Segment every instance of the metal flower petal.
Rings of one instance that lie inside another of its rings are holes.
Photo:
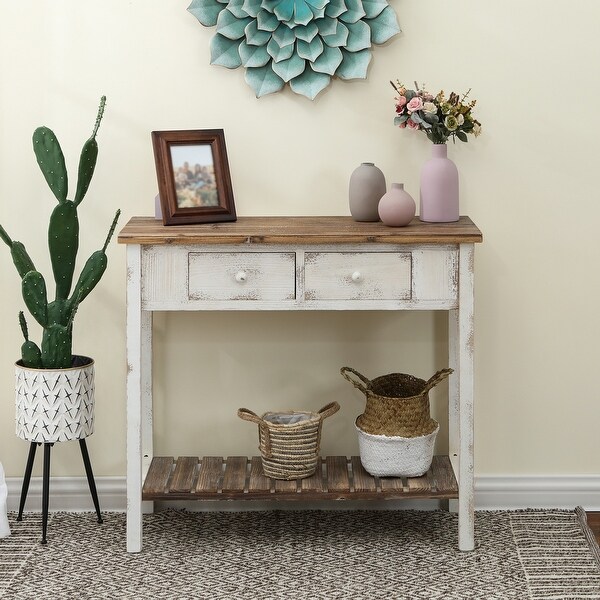
[[[288,83],[293,91],[312,100],[328,86],[334,76],[344,80],[366,78],[373,45],[385,43],[400,31],[395,13],[386,0],[193,0],[187,9],[203,26],[216,26],[216,34],[211,43],[211,63],[232,69],[241,66],[246,69],[246,80],[258,97],[279,91]]]

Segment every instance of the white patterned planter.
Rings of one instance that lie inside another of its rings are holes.
[[[89,357],[75,356],[75,362],[78,366],[66,369],[30,369],[16,363],[16,436],[29,442],[52,443],[85,438],[92,434],[94,429],[94,361]]]

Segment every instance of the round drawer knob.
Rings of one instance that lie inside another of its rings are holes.
[[[246,282],[247,276],[245,271],[239,271],[235,276],[235,280],[240,283]]]
[[[360,272],[356,271],[352,273],[352,280],[355,282],[357,282],[361,280],[362,278],[362,276]]]

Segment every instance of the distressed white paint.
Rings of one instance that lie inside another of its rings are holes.
[[[140,552],[142,545],[142,409],[143,396],[147,400],[147,391],[142,390],[142,357],[147,354],[147,349],[142,351],[143,314],[142,309],[142,270],[141,249],[140,245],[127,245],[127,252],[127,427],[127,552]],[[150,342],[147,337],[144,342]]]
[[[127,550],[136,553],[142,548],[141,503],[142,481],[152,457],[152,379],[151,356],[152,332],[151,315],[154,310],[449,310],[450,364],[456,371],[450,379],[450,456],[459,484],[459,546],[462,551],[474,549],[473,431],[473,243],[458,246],[414,245],[355,244],[295,246],[254,244],[213,246],[147,246],[142,253],[138,245],[127,246],[128,274],[127,342],[128,346],[127,503]],[[248,283],[253,285],[250,292],[237,291]]]
[[[199,300],[246,300],[251,301],[264,300],[271,301],[294,299],[296,286],[295,259],[295,252],[209,252],[204,251],[188,253],[189,268],[188,293],[190,299]]]
[[[376,300],[407,299],[411,298],[411,277],[412,265],[410,252],[336,252],[305,252],[305,298],[309,300]]]

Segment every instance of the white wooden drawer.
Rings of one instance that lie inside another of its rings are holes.
[[[412,263],[411,252],[307,252],[305,256],[305,299],[310,300],[391,300],[411,298]]]
[[[294,299],[296,294],[296,267],[295,252],[190,252],[188,256],[188,298],[194,300],[254,300],[273,301]]]

